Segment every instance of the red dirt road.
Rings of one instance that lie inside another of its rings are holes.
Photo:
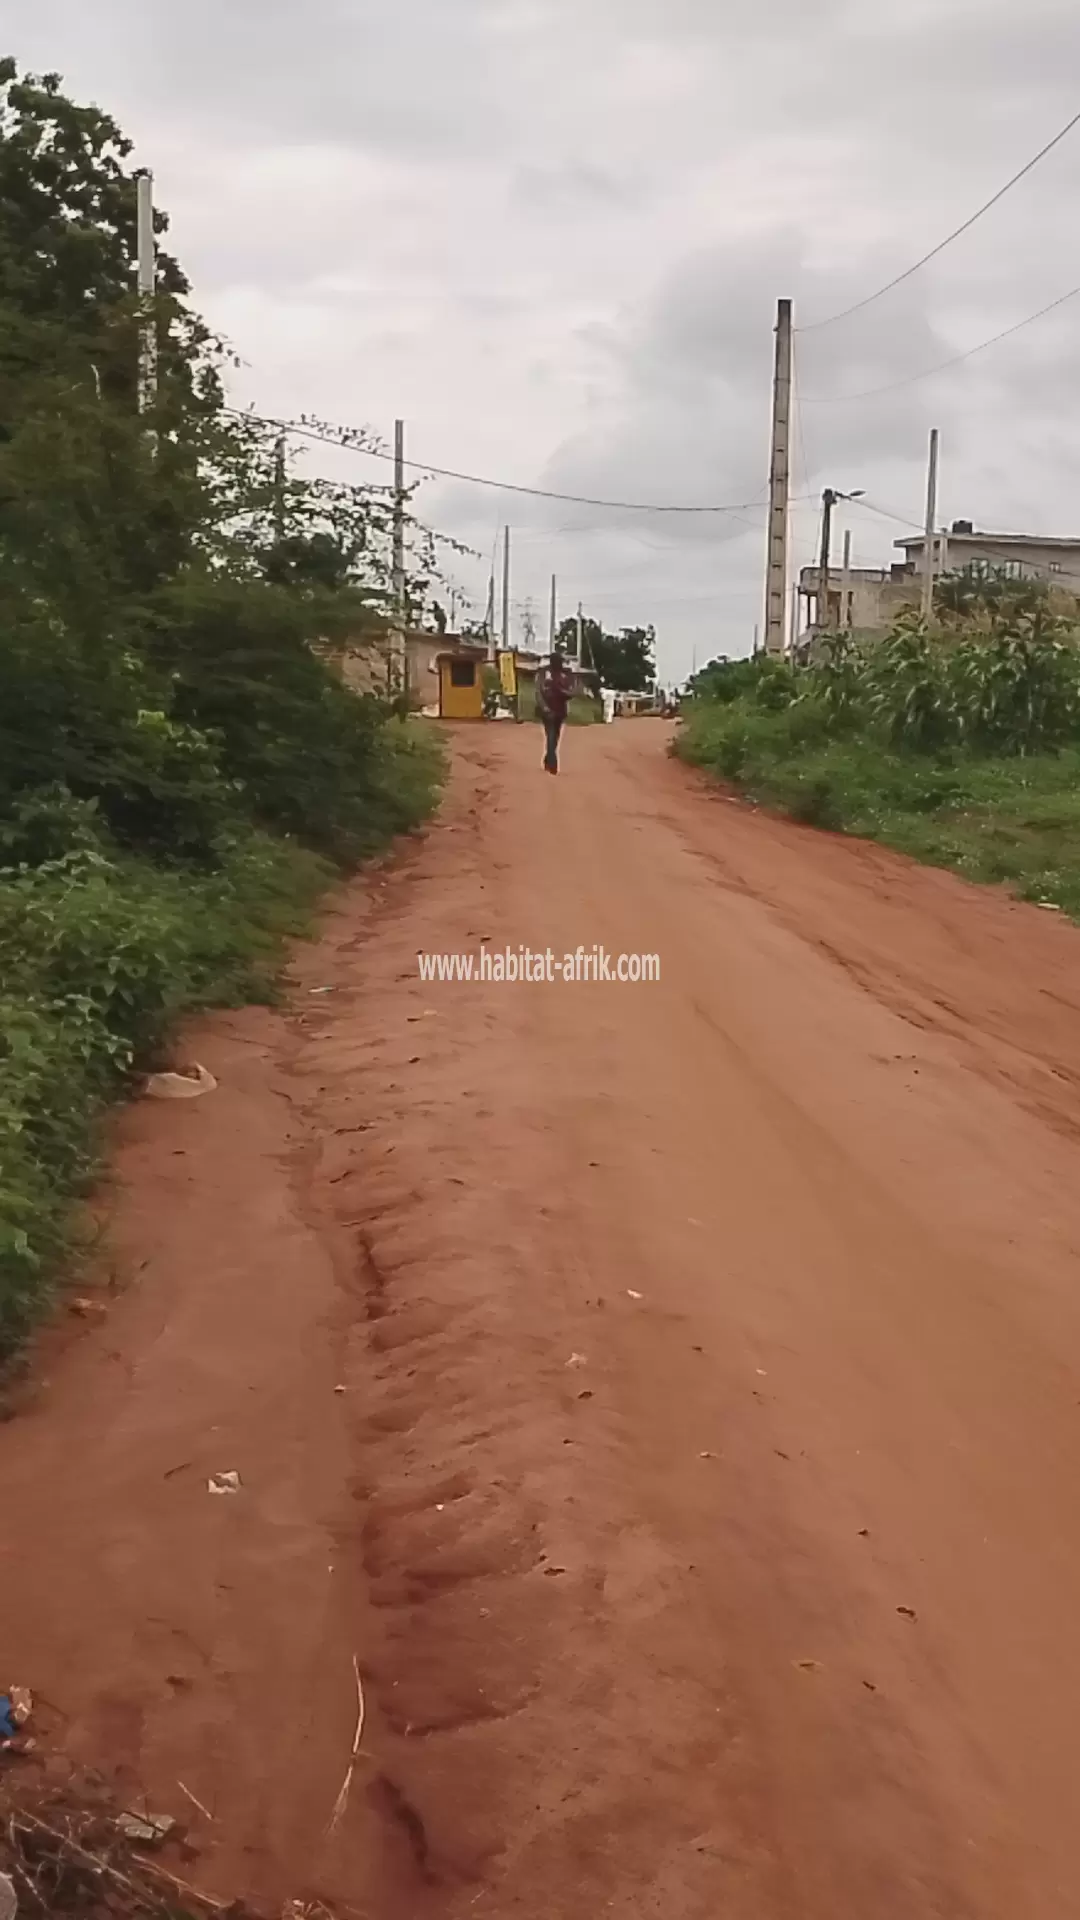
[[[45,1355],[29,1411],[0,1430],[0,1645],[6,1665],[45,1695],[68,1752],[190,1823],[193,1879],[225,1895],[319,1896],[370,1920],[632,1920],[1067,1920],[1080,1913],[1080,1545],[1076,1493],[1080,1452],[1080,934],[1059,920],[869,849],[802,832],[737,808],[665,759],[666,730],[645,722],[570,734],[560,780],[542,778],[535,729],[460,731],[452,790],[439,825],[331,914],[322,943],[299,954],[288,1009],[216,1018],[195,1038],[221,1089],[192,1104],[136,1107],[122,1118],[110,1210],[115,1295],[104,1323]],[[422,985],[417,951],[472,950],[491,944],[661,954],[660,985]],[[345,1820],[326,1832],[354,1733],[353,1653],[365,1677],[364,1748]],[[214,1498],[206,1481],[236,1468],[243,1491]]]

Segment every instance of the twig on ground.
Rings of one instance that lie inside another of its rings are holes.
[[[114,1881],[137,1899],[145,1901],[146,1891],[110,1863],[84,1847],[69,1834],[64,1834],[35,1815],[21,1809],[15,1817],[14,1824],[17,1832],[22,1822],[27,1822],[34,1829],[46,1835],[58,1845],[62,1853],[67,1852],[73,1855],[92,1873],[102,1875]]]
[[[360,1753],[365,1716],[365,1703],[358,1658],[354,1653],[353,1662],[357,1694],[358,1712],[351,1755],[342,1786],[334,1806],[327,1831],[331,1833],[337,1828],[346,1810],[356,1766]]]
[[[209,1821],[214,1822],[214,1816],[182,1781],[178,1780],[177,1784],[180,1790],[194,1807]]]
[[[214,1898],[164,1869],[156,1862],[148,1860],[141,1865],[143,1871],[163,1880],[175,1889],[193,1900],[217,1913],[227,1912],[234,1903],[221,1901]]]

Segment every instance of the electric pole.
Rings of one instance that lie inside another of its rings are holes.
[[[822,523],[815,630],[819,634],[827,630],[829,623],[828,591],[829,585],[832,513],[837,503],[841,501],[853,501],[862,497],[863,490],[859,489],[844,493],[832,488],[825,488],[822,497]]]
[[[511,530],[507,525],[504,530],[502,606],[502,650],[507,653],[510,649],[510,548]]]
[[[921,612],[924,621],[929,623],[933,616],[935,577],[935,561],[939,432],[936,427],[930,432],[927,481],[924,563]]]
[[[835,490],[826,487],[822,497],[821,543],[818,576],[818,588],[815,627],[820,634],[828,628],[828,591],[829,579],[832,513],[839,497]]]
[[[775,358],[773,384],[765,608],[765,650],[767,654],[783,655],[786,612],[792,344],[792,301],[782,298],[778,302],[775,335]]]
[[[398,419],[395,424],[393,534],[393,615],[395,624],[392,639],[391,679],[393,691],[408,694],[406,619],[406,592],[404,538],[405,526],[405,486],[404,421]]]
[[[549,623],[549,653],[554,653],[556,649],[557,627],[557,577],[552,574],[551,581],[550,616]]]
[[[140,331],[138,401],[140,413],[152,413],[157,397],[157,345],[155,304],[156,282],[156,255],[154,229],[153,176],[148,170],[137,175],[137,279]]]
[[[484,625],[487,641],[487,649],[489,662],[495,659],[495,575],[493,569],[489,577],[488,594]]]
[[[576,655],[578,668],[583,668],[583,640],[584,632],[582,603],[578,602],[576,619]]]
[[[846,631],[852,627],[851,553],[852,549],[852,538],[850,530],[846,529],[844,533],[841,590],[841,610],[840,619],[841,627]]]

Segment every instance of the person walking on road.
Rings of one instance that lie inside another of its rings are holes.
[[[558,752],[561,733],[566,721],[572,689],[572,679],[565,657],[555,652],[538,673],[536,679],[536,706],[544,726],[546,743],[543,764],[545,771],[553,775],[559,773]]]

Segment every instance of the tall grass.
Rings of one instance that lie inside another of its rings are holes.
[[[878,645],[859,648],[834,638],[815,663],[797,671],[773,661],[722,663],[709,669],[684,717],[675,751],[749,795],[807,825],[874,838],[917,858],[954,869],[976,881],[1007,884],[1022,897],[1054,903],[1080,920],[1080,650],[1066,620],[1051,617],[1037,594],[1021,616],[1008,610],[985,631],[927,631],[915,621],[904,621]]]

